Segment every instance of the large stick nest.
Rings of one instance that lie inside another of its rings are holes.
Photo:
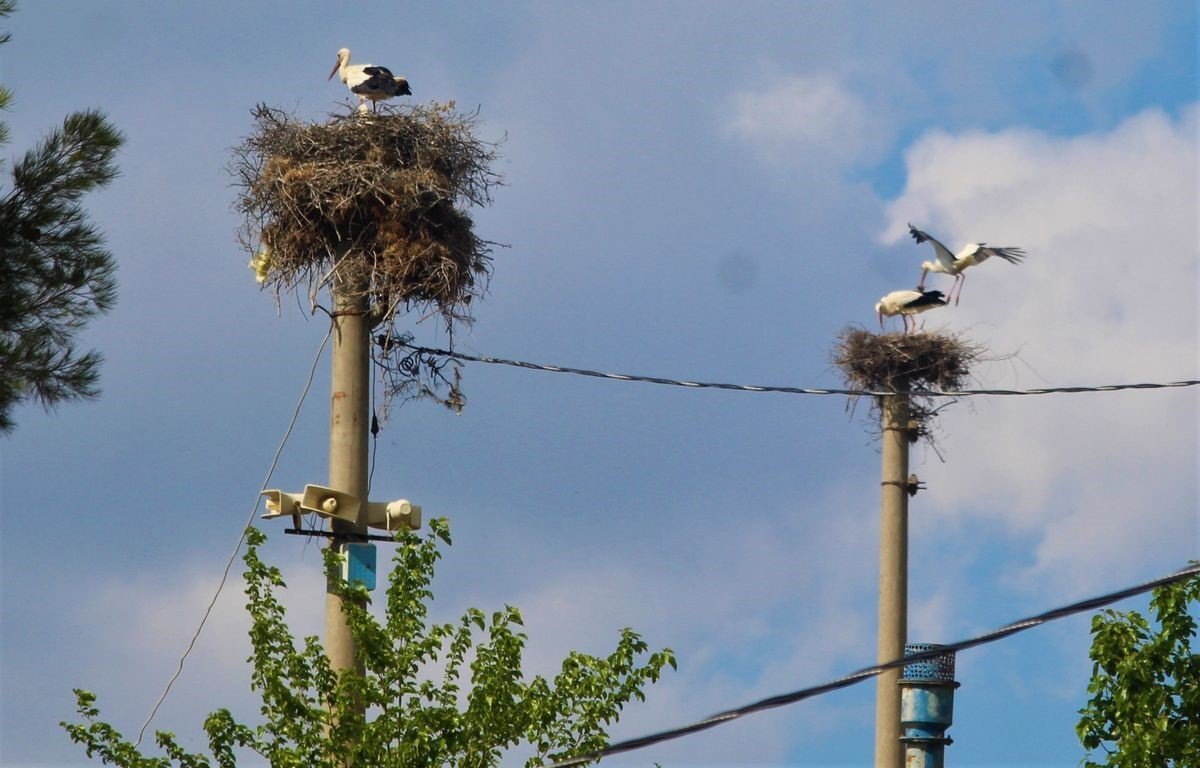
[[[379,114],[337,117],[323,125],[299,121],[262,104],[254,109],[255,129],[234,152],[234,172],[242,193],[236,207],[245,216],[239,239],[252,255],[267,254],[266,285],[278,289],[319,288],[336,276],[339,286],[361,286],[382,313],[379,319],[392,319],[400,308],[432,305],[449,320],[469,320],[469,302],[485,290],[493,244],[477,236],[465,207],[491,204],[490,191],[500,180],[490,167],[496,157],[495,146],[474,137],[475,116],[456,113],[453,103],[384,108]]]
[[[245,217],[238,238],[253,257],[260,282],[277,293],[304,287],[314,303],[319,290],[332,283],[343,298],[365,295],[374,325],[387,324],[386,338],[403,336],[394,329],[397,316],[411,310],[440,313],[451,334],[456,324],[471,322],[470,303],[486,291],[494,244],[475,235],[469,207],[490,205],[492,189],[501,182],[491,167],[497,156],[496,146],[474,136],[477,115],[457,113],[452,103],[381,108],[379,114],[338,116],[322,125],[300,121],[281,111],[260,104],[253,112],[255,129],[234,151],[233,171],[241,194],[235,208]]]
[[[923,391],[950,392],[963,389],[970,378],[971,366],[979,359],[983,350],[955,335],[935,333],[898,333],[876,334],[860,328],[845,328],[839,336],[833,354],[833,361],[842,371],[847,388],[875,392],[891,392],[906,393]],[[936,413],[935,397],[913,393],[910,397],[910,418],[916,422],[919,435],[929,438]],[[872,415],[878,415],[882,395],[874,397]]]

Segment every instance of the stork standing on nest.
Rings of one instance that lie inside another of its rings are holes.
[[[915,328],[915,321],[911,316],[947,304],[943,293],[935,290],[930,291],[914,290],[898,290],[890,293],[881,298],[875,306],[878,315],[881,331],[883,327],[883,319],[885,315],[890,316],[901,315],[904,322],[905,333],[910,332],[910,325]]]
[[[388,68],[370,64],[350,65],[350,50],[342,47],[337,54],[337,62],[326,80],[331,80],[336,73],[340,79],[359,99],[359,112],[366,112],[365,101],[371,99],[373,110],[377,109],[377,103],[382,100],[390,99],[398,95],[412,95],[406,78],[394,76]]]
[[[956,278],[949,294],[954,295],[954,288],[958,287],[958,294],[954,302],[956,307],[961,297],[962,286],[965,281],[964,269],[980,264],[992,256],[996,256],[1013,264],[1019,264],[1026,255],[1021,247],[992,247],[982,243],[969,243],[956,255],[952,253],[939,241],[909,224],[909,232],[917,243],[930,242],[936,253],[936,262],[926,261],[922,263],[922,273],[917,290],[924,290],[925,278],[929,272],[942,273],[952,275]]]

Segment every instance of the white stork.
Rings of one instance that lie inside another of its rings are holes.
[[[340,79],[359,99],[359,112],[366,112],[365,101],[370,98],[374,109],[379,101],[389,99],[398,95],[412,95],[407,79],[395,76],[385,67],[370,64],[350,65],[350,50],[342,47],[337,54],[337,62],[326,80],[331,80],[336,73]]]
[[[878,315],[881,331],[883,327],[883,319],[885,315],[890,316],[901,315],[904,322],[905,333],[909,333],[911,316],[947,304],[942,292],[935,290],[930,291],[916,290],[897,290],[883,296],[875,306]],[[915,319],[911,324],[915,328]]]
[[[936,262],[926,261],[922,263],[922,274],[917,288],[923,291],[926,275],[931,272],[953,275],[955,280],[950,293],[954,295],[954,288],[958,287],[958,294],[955,298],[956,307],[961,297],[962,285],[965,281],[964,269],[980,264],[994,255],[1014,264],[1020,263],[1026,254],[1021,247],[990,247],[983,243],[968,243],[957,255],[953,254],[939,241],[909,224],[909,232],[917,243],[931,242],[936,254]]]

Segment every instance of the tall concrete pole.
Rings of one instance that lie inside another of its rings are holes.
[[[335,279],[333,286],[333,330],[329,473],[329,487],[362,500],[359,522],[363,520],[368,499],[368,455],[370,415],[369,383],[370,379],[369,320],[367,316],[367,300],[361,287]],[[337,672],[358,667],[354,643],[342,609],[342,601],[334,592],[331,584],[327,586],[325,632],[325,647],[332,669]],[[367,526],[333,519],[332,527],[334,534],[366,534]],[[335,536],[330,546],[344,548],[345,540]]]
[[[882,399],[882,447],[880,556],[877,660],[882,662],[903,657],[907,630],[907,561],[908,515],[907,502],[909,401],[906,395],[889,395]],[[901,741],[899,667],[877,675],[875,768],[904,768],[904,750]]]

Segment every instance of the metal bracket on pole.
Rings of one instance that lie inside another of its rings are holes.
[[[293,535],[313,536],[333,539],[338,541],[355,542],[380,541],[396,543],[395,537],[378,534],[337,533],[330,531],[311,529],[285,528],[283,533]]]
[[[906,481],[899,481],[893,480],[885,481],[881,481],[881,485],[890,485],[899,487],[906,491],[910,497],[916,496],[917,492],[926,488],[925,484],[919,480],[915,474],[911,474]]]
[[[921,425],[919,421],[915,419],[910,419],[907,426],[906,435],[910,444],[916,444],[921,436]]]

